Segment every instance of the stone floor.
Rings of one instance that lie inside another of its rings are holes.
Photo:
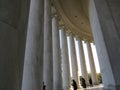
[[[98,85],[93,87],[89,87],[85,89],[77,89],[80,90],[103,90],[103,85],[101,84],[102,85]]]
[[[120,88],[118,86],[117,88],[115,87],[111,88],[113,89],[109,89],[103,88],[105,87],[101,84],[99,85],[97,85],[92,87],[88,87],[84,89],[83,88],[81,89],[76,89],[79,90],[120,90]],[[71,89],[68,90],[73,90],[72,86]]]
[[[101,85],[103,84],[92,87],[88,87],[87,89],[83,89],[84,90],[103,90],[103,85]],[[82,89],[81,89],[81,90],[82,90]]]

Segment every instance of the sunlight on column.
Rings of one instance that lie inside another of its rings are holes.
[[[87,72],[90,73],[91,72],[90,69],[89,59],[88,55],[87,46],[85,42],[83,41],[82,40],[83,46],[85,57],[86,62]]]
[[[95,45],[94,46],[92,42],[91,46],[94,60],[96,69],[97,74],[98,73],[100,73],[100,69],[97,55]],[[92,72],[90,70],[89,58],[88,57],[87,46],[85,42],[83,40],[83,44],[85,56],[86,64],[88,73]]]
[[[93,55],[93,56],[95,64],[97,74],[98,73],[100,73],[100,68],[98,58],[95,45],[92,43],[91,44]]]
[[[80,58],[78,48],[78,42],[75,38],[75,41],[76,53],[78,65],[78,74],[81,75],[81,71],[80,62]]]
[[[99,73],[100,73],[100,69],[97,55],[95,45],[92,43],[91,45],[93,54],[94,62],[95,62],[96,72]],[[87,70],[88,73],[92,72],[90,70],[90,67],[88,55],[86,43],[83,41],[82,40],[83,46],[85,57]],[[76,51],[76,52],[78,63],[79,76],[80,74],[81,76],[81,72],[80,61],[80,57],[78,53],[79,53],[78,48],[78,43],[75,39]]]
[[[100,69],[97,55],[95,46],[92,42],[91,45],[93,54],[94,62],[95,62],[96,72],[99,73],[100,73]],[[90,73],[91,71],[90,72],[90,67],[88,55],[86,43],[83,41],[82,40],[83,46],[85,57],[86,62],[87,72]],[[79,75],[81,75],[81,71],[80,62],[80,58],[78,48],[78,43],[76,39],[74,39],[75,41],[76,53],[78,65],[78,69],[79,73],[78,71]],[[69,39],[68,38],[70,37],[67,37],[68,47],[68,51],[70,66],[70,72],[72,78],[72,70],[71,63],[70,52]],[[61,46],[61,45],[60,44],[60,46]]]
[[[70,73],[71,75],[70,76],[72,77],[72,70],[71,63],[70,50],[69,37],[67,37],[68,47],[68,53],[70,65]]]

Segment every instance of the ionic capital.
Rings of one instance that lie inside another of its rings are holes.
[[[87,39],[83,40],[86,42],[84,43],[92,43],[92,40]]]
[[[73,36],[73,32],[72,34],[71,30],[67,30],[67,32],[66,30],[67,36]]]
[[[84,39],[79,36],[80,35],[75,35],[76,40],[78,40],[82,41]]]
[[[59,29],[65,30],[65,26],[66,25],[63,24],[59,25]]]

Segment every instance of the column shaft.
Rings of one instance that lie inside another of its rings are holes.
[[[61,55],[60,50],[60,45],[59,32],[57,18],[55,15],[52,19],[52,29],[53,43],[53,82],[54,90],[62,90],[62,78],[61,63],[61,59],[60,56],[61,58],[60,53]]]
[[[89,12],[90,22],[93,34],[93,35],[95,42],[96,48],[98,55],[100,66],[101,71],[103,80],[103,83],[106,89],[107,88],[113,90],[114,90],[115,87],[117,87],[116,90],[120,90],[120,79],[118,79],[118,78],[120,74],[120,55],[120,33],[119,35],[120,31],[120,1],[118,0],[90,0],[89,5]]]
[[[77,83],[78,84],[79,84],[78,77],[78,67],[76,55],[75,46],[74,39],[71,33],[69,37],[70,47],[70,54],[71,58],[72,72],[72,77]]]
[[[44,3],[43,5],[43,0],[31,0],[30,10],[29,17],[28,27],[27,38],[26,46],[25,57],[24,68],[23,79],[22,86],[22,90],[42,90],[43,73],[43,15],[44,17],[43,13],[44,7],[43,8]]]
[[[44,17],[44,83],[46,86],[46,90],[53,90],[53,58],[52,43],[52,25],[51,10],[51,0],[44,0],[45,4]]]
[[[25,48],[26,34],[25,34],[27,30],[26,31],[27,25],[27,21],[29,5],[29,1],[27,0],[12,0],[10,1],[0,0],[0,73],[0,89],[3,90],[21,90],[22,75],[23,71],[24,54]],[[15,3],[10,3],[13,2]]]
[[[78,46],[80,58],[80,60],[81,72],[83,77],[86,81],[86,85],[89,85],[89,81],[88,76],[86,65],[85,57],[83,47],[82,40],[79,39],[78,42]]]
[[[87,42],[87,46],[89,59],[90,66],[91,74],[91,78],[94,85],[97,85],[98,83],[97,75],[94,61],[92,51],[91,46],[89,42]]]
[[[70,67],[68,55],[68,49],[67,40],[66,33],[63,29],[62,27],[61,34],[61,49],[62,63],[62,71],[63,85],[63,89],[65,90],[69,90],[70,86]]]

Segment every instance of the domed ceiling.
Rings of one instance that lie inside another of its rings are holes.
[[[78,36],[83,39],[91,40],[93,39],[92,36],[91,30],[88,17],[88,10],[87,5],[88,7],[88,1],[86,0],[53,0],[53,5],[55,6],[56,10],[59,15],[61,20],[60,21],[59,23],[62,24],[64,24],[66,29],[67,30],[71,31],[73,34]]]

